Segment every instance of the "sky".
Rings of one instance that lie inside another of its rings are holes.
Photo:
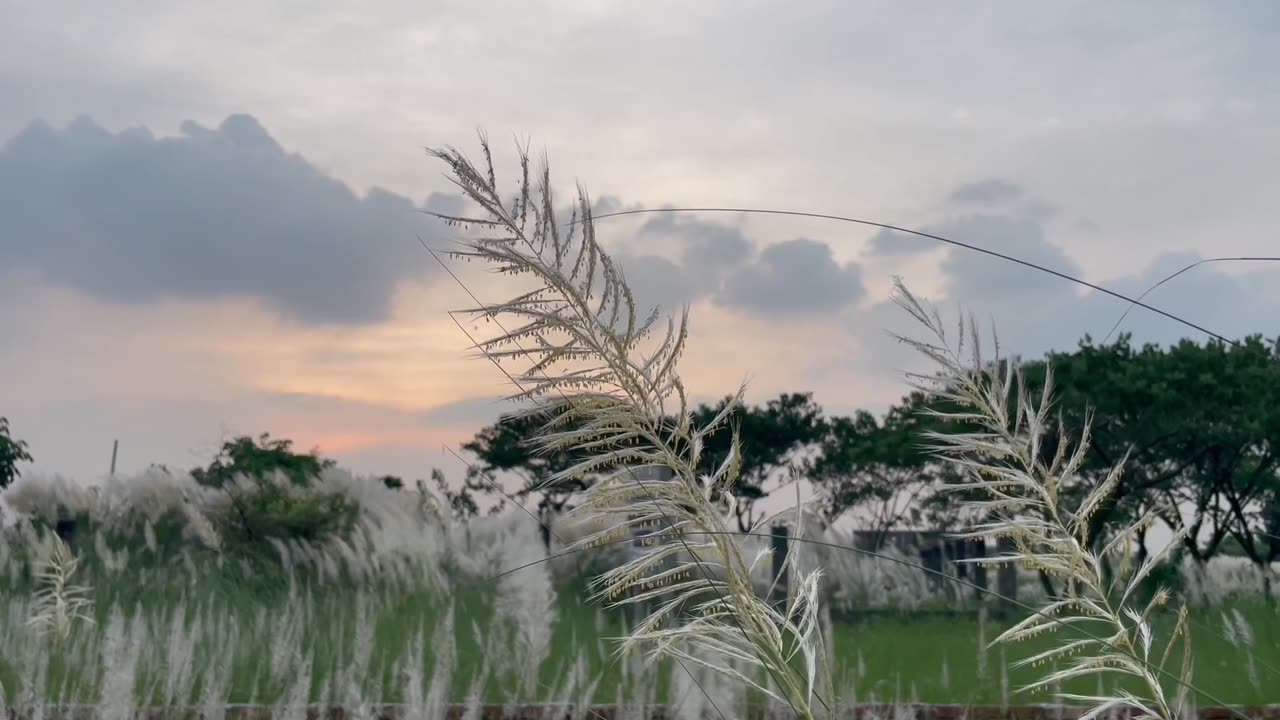
[[[516,138],[548,156],[556,195],[567,202],[581,181],[600,209],[732,206],[839,214],[926,231],[1018,257],[1132,296],[1200,258],[1280,255],[1274,200],[1280,187],[1280,5],[1268,1],[1204,2],[719,2],[356,2],[88,3],[0,1],[0,410],[37,459],[27,470],[93,482],[108,471],[113,440],[120,440],[118,471],[135,473],[154,461],[185,468],[207,463],[225,438],[266,431],[335,458],[355,472],[426,478],[434,466],[456,481],[466,469],[456,449],[506,408],[497,400],[512,389],[491,365],[467,356],[468,341],[446,314],[472,302],[418,241],[447,248],[455,230],[418,211],[462,208],[442,164],[423,149],[451,145],[477,155],[476,128],[488,131],[504,186],[513,190]],[[908,391],[901,371],[925,367],[886,332],[919,332],[887,296],[894,276],[948,313],[963,308],[996,325],[1004,349],[1032,356],[1107,335],[1127,304],[993,257],[890,231],[823,220],[724,213],[664,213],[598,220],[597,230],[643,303],[690,304],[691,334],[680,372],[698,400],[720,398],[749,377],[748,402],[809,390],[829,414],[884,410]],[[1280,335],[1280,263],[1207,263],[1147,295],[1146,302],[1225,336]],[[1120,326],[1138,341],[1166,343],[1203,334],[1138,308]],[[471,265],[457,266],[463,284],[487,302],[511,297],[513,287]]]

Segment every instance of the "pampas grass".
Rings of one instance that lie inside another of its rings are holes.
[[[526,405],[520,412],[549,418],[535,444],[542,452],[576,451],[583,459],[549,479],[548,484],[595,480],[565,517],[576,529],[575,549],[604,547],[627,535],[646,535],[648,548],[605,570],[593,581],[594,599],[614,607],[643,606],[646,614],[618,643],[619,655],[641,650],[651,658],[672,657],[696,684],[693,667],[706,667],[806,719],[831,712],[835,702],[828,642],[820,631],[822,567],[802,568],[796,553],[786,559],[791,583],[784,608],[762,600],[753,580],[770,552],[746,553],[725,519],[732,514],[741,451],[736,431],[726,460],[715,468],[701,464],[705,436],[724,425],[743,399],[743,386],[705,427],[694,426],[677,367],[688,337],[688,307],[669,317],[638,307],[621,271],[597,241],[589,197],[581,185],[567,231],[558,222],[547,164],[533,171],[526,151],[518,148],[520,179],[509,199],[500,192],[487,139],[480,133],[481,163],[477,165],[453,147],[428,151],[449,166],[453,181],[478,211],[468,215],[431,214],[454,226],[481,231],[463,236],[450,258],[481,262],[498,273],[520,278],[522,292],[498,303],[481,302],[461,312],[495,330],[479,340],[469,334],[476,357],[493,363],[516,387],[509,399]],[[983,363],[975,327],[960,329],[975,351],[972,366],[962,360],[963,345],[951,348],[938,315],[927,311],[899,282],[894,299],[941,343],[902,339],[939,365],[939,376],[913,376],[913,384],[954,406],[932,414],[977,426],[977,431],[930,434],[934,452],[963,469],[969,478],[956,489],[987,493],[967,509],[985,519],[961,536],[977,540],[1012,537],[1017,551],[982,563],[1017,563],[1063,580],[1066,594],[992,641],[1001,647],[1001,686],[1007,685],[1003,645],[1066,627],[1069,638],[1014,665],[1047,668],[1022,690],[1047,689],[1062,699],[1092,703],[1085,720],[1119,709],[1162,720],[1181,718],[1191,711],[1192,661],[1187,609],[1182,605],[1161,650],[1151,625],[1172,597],[1164,588],[1138,605],[1139,588],[1170,550],[1148,556],[1137,568],[1131,566],[1130,540],[1156,517],[1154,510],[1095,546],[1087,521],[1118,483],[1119,468],[1093,487],[1076,475],[1088,444],[1088,424],[1072,452],[1064,430],[1053,459],[1044,458],[1053,375],[1038,403],[1027,395],[1014,361]],[[1137,679],[1144,692],[1117,690],[1088,695],[1063,692],[1063,684],[1103,674]],[[792,511],[794,537],[801,538],[805,512],[799,506]],[[708,664],[705,652],[730,661]],[[1084,501],[1072,505],[1075,490],[1084,490]]]
[[[1145,579],[1177,545],[1177,536],[1163,551],[1150,555],[1138,568],[1130,568],[1131,542],[1157,515],[1157,508],[1118,531],[1097,550],[1088,535],[1089,519],[1118,484],[1123,460],[1077,504],[1071,504],[1069,489],[1084,485],[1077,474],[1087,453],[1089,434],[1087,423],[1073,449],[1061,428],[1054,456],[1046,460],[1053,384],[1050,368],[1039,401],[1029,396],[1016,360],[999,356],[998,342],[989,362],[985,362],[975,321],[960,324],[959,336],[953,344],[937,311],[927,309],[897,280],[894,300],[933,336],[926,342],[898,336],[938,366],[937,375],[912,375],[916,388],[947,404],[927,411],[937,419],[976,427],[964,432],[928,432],[934,450],[966,472],[966,480],[950,489],[981,492],[987,498],[970,504],[991,519],[959,537],[982,540],[1012,537],[1017,551],[985,561],[990,564],[1017,563],[1049,573],[1064,584],[1064,596],[998,636],[993,643],[1009,643],[1066,627],[1090,634],[1082,638],[1073,633],[1054,647],[1019,661],[1015,666],[1059,664],[1022,690],[1053,688],[1070,679],[1107,674],[1136,677],[1146,689],[1145,697],[1125,692],[1089,695],[1055,692],[1060,699],[1090,703],[1086,720],[1119,708],[1134,711],[1140,717],[1179,720],[1188,714],[1193,698],[1189,693],[1193,667],[1186,605],[1177,609],[1177,624],[1160,652],[1149,621],[1170,601],[1169,591],[1160,588],[1143,607],[1130,604]],[[1105,568],[1107,559],[1118,560],[1121,570],[1110,578]],[[1172,652],[1181,644],[1180,658]]]
[[[483,235],[463,238],[451,258],[482,261],[498,272],[530,281],[532,289],[503,302],[479,305],[463,312],[496,323],[496,335],[475,342],[476,353],[504,371],[517,389],[509,399],[530,404],[520,412],[551,417],[538,441],[541,450],[586,449],[587,459],[554,475],[547,484],[563,483],[596,474],[599,478],[569,515],[598,528],[578,542],[581,547],[599,545],[637,529],[668,540],[596,578],[596,598],[617,606],[658,601],[657,607],[619,643],[619,654],[639,650],[654,658],[673,656],[683,668],[710,667],[793,709],[799,717],[810,718],[825,701],[815,693],[826,663],[817,629],[817,571],[797,576],[786,608],[775,608],[756,594],[751,571],[765,555],[747,559],[729,538],[732,528],[725,518],[739,466],[737,439],[724,464],[710,469],[699,463],[705,436],[723,426],[742,399],[744,386],[707,426],[695,427],[677,366],[687,338],[687,310],[667,319],[661,335],[657,308],[642,316],[619,269],[596,240],[590,200],[581,186],[569,231],[562,234],[555,212],[548,167],[544,163],[534,184],[527,152],[520,150],[521,181],[509,201],[499,191],[487,140],[480,134],[483,165],[477,166],[453,147],[429,151],[451,168],[453,181],[481,211],[473,217],[433,214],[451,224],[482,229]],[[747,670],[704,660],[707,653],[742,661]],[[665,470],[669,475],[642,480],[637,472]],[[502,365],[528,364],[515,372]],[[709,566],[723,573],[712,577]]]
[[[52,633],[58,640],[66,640],[75,622],[93,623],[93,619],[84,611],[92,605],[87,598],[88,588],[72,583],[72,577],[76,571],[78,562],[63,541],[55,535],[52,539],[53,550],[50,558],[36,576],[42,584],[35,597],[35,610],[28,623],[43,633]]]
[[[473,622],[492,627],[496,618],[490,578],[527,547],[542,549],[531,519],[521,516],[482,517],[471,524],[470,553],[465,545],[466,528],[418,516],[414,502],[404,502],[404,494],[333,468],[318,482],[318,492],[343,492],[358,500],[362,515],[351,538],[324,541],[279,540],[265,560],[246,565],[171,523],[218,511],[218,494],[204,492],[186,476],[144,471],[88,492],[69,484],[18,488],[22,513],[10,508],[0,546],[0,691],[7,700],[44,711],[46,704],[106,704],[103,711],[124,717],[141,705],[200,708],[205,717],[219,716],[228,703],[262,703],[297,714],[308,704],[397,703],[408,689],[398,670],[416,661],[421,671],[410,679],[429,715],[439,716],[444,704],[469,696],[492,701],[509,676],[528,673],[530,653],[519,659],[496,651],[477,668],[470,633]],[[523,612],[506,626],[538,654],[549,655],[556,599],[546,565],[534,565],[513,579],[511,606]],[[76,493],[78,512],[74,559],[45,518],[56,518],[65,493]],[[468,649],[450,658],[436,651],[443,636],[456,634]],[[467,611],[458,630],[443,627],[459,601]],[[134,511],[124,497],[168,498],[168,505],[146,504]],[[45,635],[66,620],[74,621],[64,640],[52,642]],[[531,588],[542,588],[542,601],[532,603]],[[29,474],[22,481],[39,483],[39,474]],[[186,516],[178,503],[191,504]]]

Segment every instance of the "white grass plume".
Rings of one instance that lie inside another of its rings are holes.
[[[1155,641],[1149,620],[1171,597],[1163,588],[1140,611],[1129,604],[1142,582],[1178,543],[1178,538],[1129,573],[1130,541],[1154,517],[1155,509],[1118,532],[1097,552],[1089,545],[1088,520],[1118,483],[1123,460],[1073,508],[1064,489],[1084,484],[1078,473],[1087,453],[1089,435],[1087,422],[1073,452],[1061,428],[1056,455],[1046,462],[1042,448],[1050,423],[1052,372],[1047,372],[1040,402],[1030,397],[1016,360],[1000,358],[998,342],[991,362],[984,362],[976,322],[962,319],[959,336],[953,348],[937,311],[927,310],[897,279],[894,300],[934,335],[929,342],[898,337],[938,364],[939,375],[910,375],[916,387],[951,406],[927,411],[941,420],[964,422],[978,428],[969,432],[927,433],[935,451],[966,471],[967,479],[951,489],[984,491],[988,498],[972,504],[992,519],[960,537],[979,539],[1011,537],[1017,549],[1013,554],[986,559],[987,563],[1020,563],[1063,580],[1064,596],[998,636],[992,644],[1012,642],[1067,626],[1093,636],[1068,639],[1015,664],[1041,666],[1060,660],[1066,665],[1021,689],[1055,688],[1065,681],[1106,672],[1137,677],[1145,689],[1145,698],[1119,691],[1106,696],[1058,693],[1059,698],[1093,704],[1082,720],[1125,707],[1140,717],[1179,720],[1187,710],[1192,667],[1186,605],[1180,607],[1173,633],[1160,657],[1152,657]],[[1122,571],[1109,581],[1103,567],[1106,556],[1119,558]],[[1183,651],[1179,668],[1169,664],[1170,654],[1180,639]],[[1161,676],[1171,671],[1180,683],[1170,692]],[[967,343],[972,363],[964,361]]]
[[[546,556],[532,520],[516,524],[502,548],[503,565],[508,569],[528,565],[524,570],[503,576],[499,582],[499,594],[495,604],[497,618],[508,622],[513,635],[509,653],[516,676],[514,690],[516,698],[532,698],[538,695],[541,670],[551,651],[552,630],[557,618],[557,597],[551,581],[549,569],[545,563],[530,565]]]
[[[34,613],[27,623],[42,632],[49,632],[63,641],[68,637],[75,622],[79,621],[94,624],[93,620],[85,610],[92,605],[86,596],[90,590],[86,587],[74,584],[71,580],[77,569],[78,562],[64,542],[57,535],[52,535],[53,550],[50,558],[35,575],[44,585],[36,592]]]
[[[688,308],[666,320],[665,334],[657,335],[658,309],[641,318],[621,271],[596,240],[590,200],[581,186],[568,231],[562,233],[553,201],[549,171],[544,160],[534,189],[527,151],[520,149],[521,186],[508,203],[499,193],[487,140],[481,133],[482,169],[453,147],[429,152],[450,167],[453,181],[482,212],[475,217],[432,214],[453,225],[483,229],[483,236],[463,238],[451,257],[484,262],[498,272],[531,281],[532,289],[509,300],[461,311],[487,321],[505,319],[513,324],[474,344],[479,356],[502,368],[527,361],[527,369],[506,371],[518,390],[509,399],[534,402],[524,411],[550,417],[538,444],[545,451],[569,449],[585,453],[587,458],[552,477],[549,483],[600,476],[573,514],[595,523],[597,530],[576,544],[590,547],[642,528],[672,540],[598,577],[596,597],[619,605],[663,598],[658,608],[621,643],[620,653],[644,647],[653,656],[670,655],[686,666],[706,665],[697,649],[739,660],[773,677],[776,691],[722,660],[714,668],[791,706],[801,717],[813,717],[814,683],[824,661],[817,638],[817,572],[798,578],[789,608],[776,609],[755,594],[751,580],[752,564],[733,541],[723,506],[734,503],[731,488],[737,477],[740,459],[736,438],[726,461],[716,469],[699,465],[705,436],[725,423],[742,401],[743,387],[707,427],[694,427],[685,388],[676,369],[688,335]],[[647,468],[669,468],[674,478],[639,481],[634,472]],[[687,623],[668,622],[680,607],[693,612]],[[708,576],[706,564],[719,566],[723,580]],[[692,548],[703,561],[684,558]]]

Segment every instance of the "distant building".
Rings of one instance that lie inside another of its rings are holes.
[[[907,530],[867,531],[862,530],[853,532],[854,547],[876,553],[889,547],[907,556],[918,556],[922,565],[929,570],[930,581],[941,583],[949,577],[966,579],[984,589],[988,587],[987,568],[979,564],[958,561],[987,557],[988,549],[985,543],[948,537],[946,533],[935,531]]]

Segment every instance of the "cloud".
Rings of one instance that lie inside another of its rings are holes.
[[[674,312],[683,304],[709,298],[720,307],[751,312],[768,317],[797,313],[834,311],[860,300],[865,293],[858,264],[839,265],[827,243],[804,238],[771,244],[756,254],[757,243],[739,227],[666,213],[645,222],[615,254],[636,297],[637,304],[645,313],[657,304],[664,313]]]
[[[998,244],[1006,241],[1009,234],[1034,234],[1033,226],[1039,226],[1055,218],[1060,213],[1056,206],[1032,196],[1020,185],[1001,179],[988,179],[961,184],[948,194],[944,206],[949,215],[949,219],[920,228],[921,232],[986,248],[990,245],[982,236],[983,232],[993,231],[997,234],[993,241]],[[948,248],[947,244],[932,238],[882,228],[872,236],[869,242],[869,251],[872,255],[884,257],[904,256]],[[1020,224],[1020,229],[1011,228],[1009,223]]]
[[[6,219],[0,246],[6,269],[32,271],[54,284],[81,289],[103,300],[141,303],[167,298],[200,299],[246,296],[262,299],[282,315],[306,323],[350,325],[386,320],[395,288],[403,281],[427,279],[435,270],[415,238],[434,229],[410,199],[376,188],[360,199],[343,183],[319,171],[298,154],[288,154],[252,116],[240,114],[228,116],[216,129],[185,122],[179,137],[158,139],[142,127],[113,134],[83,115],[62,130],[35,121],[0,148],[0,216]],[[447,196],[434,195],[427,202],[446,208],[454,206]]]
[[[1022,198],[1023,192],[1021,188],[1007,181],[996,179],[988,179],[963,185],[957,188],[950,194],[949,199],[951,203],[960,205],[969,204],[980,204],[1003,203]]]
[[[521,409],[527,406],[507,400],[505,396],[494,396],[472,397],[434,407],[421,415],[429,425],[482,427],[494,424],[504,415]],[[517,390],[513,386],[512,393]]]
[[[946,293],[950,297],[1025,298],[1074,292],[1073,286],[1068,282],[1016,263],[965,248],[952,246],[948,248],[941,267],[946,278]],[[1031,218],[996,214],[980,214],[955,218],[936,227],[935,234],[1009,256],[1075,277],[1082,275],[1082,269],[1058,246],[1047,240],[1043,223]]]
[[[391,407],[384,404],[310,392],[291,392],[256,390],[255,396],[271,405],[276,411],[298,417],[333,415],[340,415],[360,420],[362,425],[373,419],[388,425],[398,425],[406,431],[434,428],[478,427],[490,425],[506,414],[524,407],[508,400],[502,395],[475,396],[440,404],[422,411]]]
[[[720,273],[739,265],[748,260],[755,251],[755,243],[744,235],[741,229],[723,223],[707,221],[666,212],[645,222],[638,233],[642,239],[656,237],[672,238],[680,243],[680,255],[683,265],[700,275]]]
[[[1044,219],[1014,207],[1003,213],[987,212],[962,215],[928,227],[930,232],[992,250],[1085,280],[1134,299],[1150,291],[1142,302],[1232,340],[1259,333],[1272,338],[1277,332],[1273,318],[1280,314],[1280,264],[1200,264],[1160,286],[1161,282],[1205,258],[1200,252],[1168,251],[1150,259],[1138,273],[1088,278],[1076,260],[1050,238],[1058,230]],[[1202,343],[1212,336],[1170,318],[1033,268],[959,247],[947,247],[940,263],[940,293],[927,299],[947,316],[961,310],[975,314],[987,334],[993,321],[1004,351],[1035,359],[1050,351],[1071,351],[1086,334],[1096,341],[1114,340],[1118,333],[1131,333],[1135,343],[1171,344],[1187,337]],[[919,338],[922,330],[891,302],[884,299],[851,316],[850,331],[862,337],[876,338],[869,330],[882,329]],[[871,340],[858,350],[865,363],[876,366],[872,372],[896,376],[901,369],[922,369],[919,358],[910,350],[884,338]],[[908,287],[918,292],[917,282],[905,277]],[[1078,232],[1079,222],[1063,224]]]
[[[880,229],[868,240],[868,248],[871,255],[883,257],[904,256],[928,251],[939,247],[940,243],[936,240],[909,233],[886,229]],[[921,232],[938,234],[933,232],[934,228],[921,228]]]
[[[663,315],[676,314],[683,305],[706,296],[709,290],[705,284],[695,282],[693,274],[683,266],[661,256],[649,254],[633,255],[622,253],[613,257],[621,268],[627,284],[632,292],[639,321],[643,321],[656,306]]]
[[[1071,352],[1087,334],[1096,342],[1114,342],[1120,333],[1130,333],[1135,346],[1153,342],[1164,347],[1186,338],[1204,344],[1211,336],[1142,308],[1131,308],[1125,301],[1094,291],[1049,292],[1032,299],[966,291],[962,294],[922,292],[921,277],[905,276],[907,286],[940,312],[953,341],[958,312],[971,313],[978,322],[984,349],[990,352],[993,326],[1003,355],[1017,354],[1028,360],[1041,358],[1049,351]],[[1143,302],[1234,340],[1259,332],[1270,339],[1280,334],[1273,319],[1280,314],[1280,268],[1258,267],[1243,273],[1212,265],[1202,265],[1153,291]],[[927,372],[937,369],[908,346],[894,341],[885,331],[923,340],[933,340],[922,327],[886,298],[849,317],[847,332],[863,339],[850,356],[831,368],[833,373],[848,372],[848,367],[857,368],[857,383],[865,389],[855,404],[874,410],[882,410],[906,393],[902,371]],[[1140,273],[1089,279],[1115,292],[1135,298],[1164,278],[1196,260],[1199,254],[1169,253],[1156,257]],[[1046,286],[1057,284],[1069,288],[1071,283],[1027,269],[1026,274],[1038,276]]]
[[[715,302],[723,306],[748,310],[770,315],[816,312],[821,313],[838,310],[860,300],[865,293],[859,267],[856,263],[838,264],[833,257],[830,247],[825,243],[805,238],[800,238],[767,246],[756,261],[737,270],[730,275]]]
[[[713,296],[719,292],[727,274],[750,260],[755,251],[755,244],[739,227],[666,212],[649,218],[632,234],[623,238],[611,253],[622,269],[635,297],[638,311],[645,315],[657,305],[664,314],[677,312],[682,305]],[[623,206],[616,198],[606,198],[614,210]]]
[[[1012,258],[1078,278],[1084,271],[1062,248],[1048,239],[1047,227],[1058,212],[1054,205],[1034,197],[1021,186],[1007,180],[988,179],[961,184],[947,195],[947,205],[953,208],[945,219],[928,225],[922,232],[1006,256],[1001,257],[927,238],[889,231],[878,232],[871,240],[872,255],[894,255],[939,248],[944,254],[940,267],[943,274],[945,294],[949,297],[982,297],[992,299],[1016,298],[1021,300],[1073,293],[1076,289],[1069,282],[1006,258]]]

